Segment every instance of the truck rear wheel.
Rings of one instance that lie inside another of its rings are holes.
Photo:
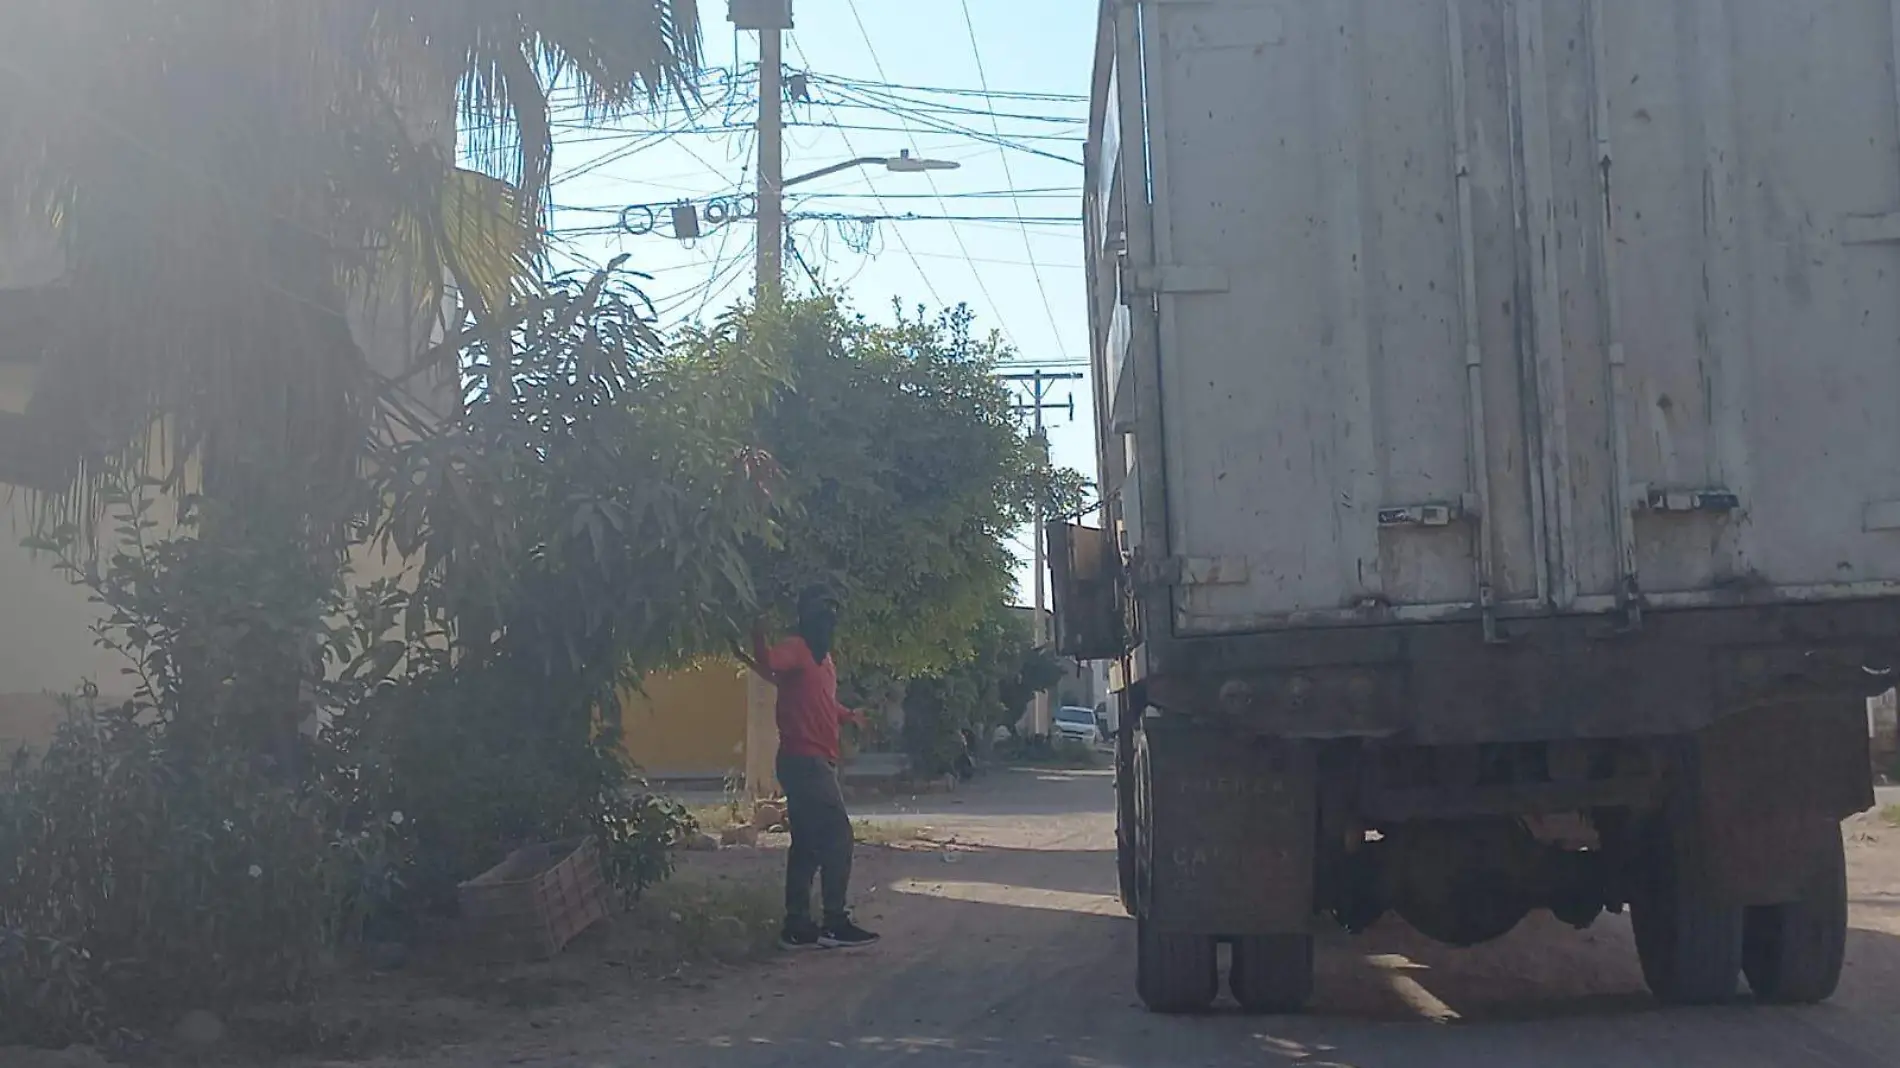
[[[1162,1013],[1188,1013],[1206,1010],[1217,996],[1219,985],[1217,942],[1212,935],[1163,931],[1146,915],[1154,866],[1152,766],[1143,736],[1137,736],[1130,755],[1131,855],[1133,870],[1132,886],[1137,924],[1137,991],[1143,1003],[1151,1011]]]
[[[1190,1013],[1208,1009],[1218,993],[1217,944],[1212,936],[1158,931],[1150,920],[1138,919],[1137,987],[1140,998],[1150,1011],[1162,1013]]]
[[[1665,1004],[1687,1005],[1708,1004],[1727,1000],[1735,996],[1741,963],[1742,908],[1720,903],[1696,862],[1694,852],[1683,848],[1680,837],[1665,827],[1653,836],[1646,860],[1643,884],[1631,904],[1631,921],[1644,978],[1654,995]]]
[[[1813,1004],[1830,998],[1836,990],[1844,962],[1847,924],[1847,895],[1844,848],[1837,828],[1828,828],[1831,840],[1817,856],[1815,873],[1801,899],[1791,903],[1747,908],[1744,920],[1742,966],[1751,988],[1761,1001],[1782,1004]]]
[[[1311,997],[1313,985],[1314,943],[1311,935],[1283,934],[1239,938],[1233,943],[1229,987],[1236,1001],[1249,1013],[1282,1014],[1300,1012]]]
[[[1116,844],[1119,897],[1124,909],[1131,918],[1139,913],[1136,893],[1135,804],[1134,798],[1135,784],[1133,732],[1128,726],[1118,726],[1115,742]]]

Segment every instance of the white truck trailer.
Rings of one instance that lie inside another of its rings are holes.
[[[1541,907],[1578,926],[1628,907],[1646,980],[1664,1002],[1714,1002],[1748,987],[1763,1002],[1812,1002],[1831,995],[1842,965],[1846,912],[1840,820],[1872,804],[1864,699],[1891,686],[1900,629],[1900,0],[1104,0],[1100,14],[1085,214],[1103,520],[1050,527],[1059,637],[1066,653],[1116,662],[1119,841],[1124,900],[1139,922],[1138,989],[1156,1011],[1196,1010],[1217,996],[1216,946],[1231,944],[1230,990],[1250,1010],[1292,1010],[1309,996],[1315,924],[1361,930],[1389,911],[1448,944],[1481,943]]]

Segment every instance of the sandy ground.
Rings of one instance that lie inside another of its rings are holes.
[[[996,773],[961,795],[866,810],[868,817],[917,825],[927,840],[905,849],[862,849],[857,880],[860,918],[887,938],[865,952],[784,954],[692,984],[662,984],[546,1011],[531,1026],[417,1059],[379,1061],[411,1068],[529,1064],[581,1068],[652,1064],[788,1068],[799,1065],[1188,1066],[1289,1065],[1359,1068],[1595,1065],[1747,1068],[1798,1064],[1846,1068],[1900,1064],[1900,1020],[1891,1009],[1900,988],[1900,832],[1867,815],[1849,824],[1854,926],[1843,990],[1831,1004],[1806,1010],[1746,1005],[1698,1010],[1659,1010],[1643,990],[1625,919],[1610,916],[1580,933],[1539,915],[1496,944],[1465,951],[1441,950],[1389,920],[1364,937],[1328,939],[1321,954],[1318,998],[1306,1017],[1257,1018],[1226,1009],[1202,1018],[1162,1018],[1141,1011],[1132,992],[1133,929],[1114,899],[1111,786],[1106,773],[1013,771]],[[734,878],[770,880],[780,857],[770,850],[731,850],[701,861]]]

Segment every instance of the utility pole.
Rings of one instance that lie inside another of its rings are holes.
[[[730,0],[729,19],[741,30],[756,30],[760,35],[758,139],[758,190],[755,304],[776,303],[781,288],[784,229],[783,198],[782,103],[783,32],[793,28],[792,0]]]
[[[1058,382],[1082,380],[1081,373],[1052,373],[1037,369],[1025,374],[1010,374],[999,376],[1005,381],[1028,384],[1029,401],[1014,406],[1017,412],[1030,414],[1032,421],[1032,440],[1046,465],[1050,457],[1043,415],[1046,410],[1066,407],[1072,418],[1074,410],[1073,395],[1065,402],[1050,402],[1049,391]],[[1034,645],[1041,648],[1050,640],[1046,623],[1046,557],[1042,503],[1039,498],[1034,504],[1032,527],[1033,586],[1032,629]],[[1030,734],[1049,735],[1053,728],[1048,692],[1039,692],[1034,696]]]
[[[757,245],[757,270],[755,302],[761,305],[777,301],[782,280],[782,260],[784,225],[782,131],[782,30],[775,28],[760,32],[760,99],[758,125],[759,147],[758,174],[759,193]],[[790,23],[788,1],[786,25]]]

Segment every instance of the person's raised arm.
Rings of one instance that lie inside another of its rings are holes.
[[[741,653],[741,657],[753,671],[769,682],[777,685],[779,673],[774,667],[772,661],[773,651],[769,645],[764,624],[760,622],[754,624],[751,633],[751,655],[748,657]]]

